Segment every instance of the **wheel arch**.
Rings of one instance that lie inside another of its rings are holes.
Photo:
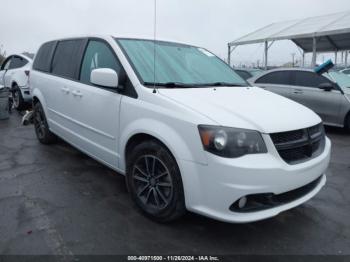
[[[16,80],[12,80],[11,82],[10,89],[12,92],[13,90],[16,86],[19,88],[19,86]]]
[[[38,96],[34,96],[33,99],[33,105],[38,104],[36,103],[40,102],[38,98],[36,97]]]
[[[119,145],[120,159],[119,166],[121,170],[125,170],[126,164],[126,155],[131,148],[138,143],[139,143],[148,139],[155,139],[165,146],[173,156],[178,163],[178,160],[186,160],[206,164],[207,162],[203,152],[202,148],[198,143],[198,148],[192,144],[186,143],[185,139],[175,129],[163,122],[152,119],[139,119],[128,125],[120,135]],[[181,171],[180,164],[179,167]]]
[[[127,160],[128,156],[133,148],[138,145],[146,141],[148,141],[152,140],[156,141],[166,148],[174,158],[176,158],[175,157],[168,147],[160,140],[156,137],[152,135],[145,133],[137,133],[130,137],[125,146],[124,153],[124,157],[125,161]]]
[[[33,106],[39,102],[42,106],[44,110],[45,115],[48,121],[48,114],[46,105],[45,100],[42,94],[39,89],[36,88],[33,90],[32,99]]]
[[[19,87],[25,86],[27,82],[28,78],[25,74],[23,69],[23,71],[18,71],[14,72],[14,73],[11,77],[11,88],[13,87],[14,83]]]
[[[125,170],[127,158],[133,148],[139,144],[146,141],[154,140],[156,141],[166,148],[174,158],[177,163],[177,157],[175,152],[174,154],[174,150],[171,146],[167,145],[170,144],[166,142],[161,138],[152,132],[148,132],[144,130],[145,131],[136,132],[131,135],[130,136],[127,140],[127,141],[123,147],[121,157],[122,155],[122,160],[120,164],[121,169]]]

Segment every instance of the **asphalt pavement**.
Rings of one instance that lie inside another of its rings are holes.
[[[246,224],[231,224],[219,222],[190,213],[180,220],[170,224],[159,224],[151,221],[140,214],[136,209],[130,199],[125,186],[124,177],[109,169],[62,141],[55,145],[49,146],[41,145],[36,139],[33,126],[21,126],[21,116],[14,111],[9,120],[0,121],[0,254],[54,254],[58,255],[111,254],[215,254],[219,255],[232,254],[324,255],[350,255],[350,134],[338,128],[327,128],[327,135],[332,139],[333,147],[331,163],[327,172],[328,180],[326,186],[315,198],[301,206],[264,221]]]

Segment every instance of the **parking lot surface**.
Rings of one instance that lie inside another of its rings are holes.
[[[123,177],[63,142],[50,146],[41,145],[37,140],[32,126],[21,126],[21,116],[17,113],[12,113],[10,120],[0,122],[0,254],[47,254],[70,255],[93,254],[215,254],[331,254],[335,255],[350,254],[350,135],[341,129],[327,127],[327,135],[331,138],[333,145],[332,160],[327,172],[328,178],[327,185],[314,199],[299,207],[281,214],[275,218],[248,224],[229,224],[219,222],[193,214],[188,214],[182,219],[170,224],[158,224],[147,219],[136,210],[128,195]]]

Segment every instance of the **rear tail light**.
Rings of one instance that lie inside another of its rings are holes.
[[[29,76],[30,72],[29,70],[26,70],[24,71],[27,76]]]

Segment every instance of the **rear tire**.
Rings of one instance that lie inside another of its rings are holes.
[[[57,140],[57,136],[50,131],[47,122],[45,114],[42,105],[38,101],[34,106],[33,119],[35,131],[37,137],[40,143],[45,144],[52,144],[56,142]]]
[[[12,87],[12,93],[13,105],[16,110],[21,111],[25,110],[27,108],[27,104],[25,102],[23,98],[22,93],[20,89],[17,85],[14,85],[13,89]]]
[[[179,218],[186,212],[183,187],[182,182],[181,175],[176,161],[167,148],[156,140],[150,140],[141,143],[135,146],[127,158],[127,164],[126,181],[128,189],[134,202],[144,215],[158,222],[169,222]]]

